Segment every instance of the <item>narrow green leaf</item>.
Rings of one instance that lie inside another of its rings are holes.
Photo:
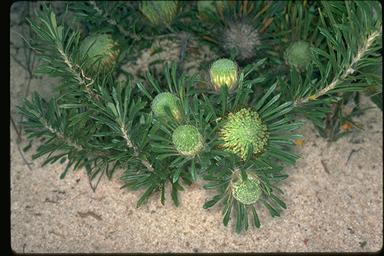
[[[268,113],[269,106],[270,107],[280,98],[281,94],[278,94],[276,95],[257,112],[262,116],[264,116],[265,113],[263,112],[266,112]]]
[[[191,168],[191,177],[193,182],[196,182],[197,178],[195,165],[195,161],[193,160],[192,159]]]
[[[227,203],[227,210],[226,210],[224,215],[223,222],[224,226],[227,226],[229,222],[231,215],[232,206],[232,202],[230,201],[228,202]]]
[[[242,225],[243,209],[243,205],[238,201],[236,201],[236,211],[237,209],[236,214],[236,233],[240,233],[242,229]]]
[[[271,194],[271,199],[280,206],[285,209],[287,209],[287,207],[285,203],[279,198],[273,194]]]
[[[60,160],[60,164],[62,164],[68,159],[66,157],[62,157]]]
[[[64,171],[60,176],[60,179],[64,179],[72,164],[72,162],[69,162]]]
[[[174,183],[178,181],[181,171],[181,168],[178,168],[174,174],[172,179],[172,183]]]
[[[172,189],[171,196],[173,201],[176,207],[177,206],[179,205],[178,195],[177,194],[177,190],[175,184],[178,184],[176,183],[172,183]]]
[[[219,181],[215,183],[212,183],[203,185],[203,188],[209,190],[209,189],[213,189],[217,187],[221,186],[229,182],[228,180],[223,180],[225,181]]]
[[[260,223],[259,218],[255,209],[253,205],[252,207],[251,205],[254,219],[254,225],[257,227],[255,228],[260,228]]]
[[[31,147],[32,145],[32,140],[30,140],[28,145],[27,145],[21,150],[24,152],[28,151]]]
[[[114,104],[110,102],[109,103],[108,101],[107,106],[113,113],[115,117],[116,116],[117,118],[118,115],[117,110]]]
[[[260,100],[258,100],[256,105],[255,106],[255,110],[258,111],[263,105],[265,101],[269,96],[275,89],[277,85],[277,83],[274,83],[263,96]]]
[[[265,205],[272,217],[280,217],[280,213],[269,204],[265,201],[263,201],[264,206]]]
[[[148,91],[144,86],[142,83],[138,83],[136,84],[137,86],[144,95],[148,97],[148,99],[153,100],[153,98]]]
[[[217,203],[223,196],[223,194],[219,194],[219,195],[214,196],[212,199],[204,203],[203,208],[206,209],[210,208],[211,207]]]
[[[161,187],[161,203],[164,207],[165,203],[165,189],[164,182]]]
[[[152,193],[154,189],[154,187],[152,186],[150,186],[139,199],[137,203],[136,208],[138,208],[146,202],[149,197]]]
[[[227,86],[222,86],[220,89],[220,96],[222,111],[221,111],[223,116],[226,112],[228,100],[228,90]]]
[[[248,224],[249,226],[248,221],[248,215],[247,208],[248,207],[244,206],[243,217],[243,224],[244,230],[248,230]]]

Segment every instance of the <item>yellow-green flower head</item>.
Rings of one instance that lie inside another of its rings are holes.
[[[203,142],[203,138],[202,136],[196,127],[191,125],[181,125],[183,126],[178,126],[174,131],[172,135],[172,141],[176,149],[181,155],[188,156],[194,156],[198,154],[202,150],[204,145]]]
[[[245,159],[247,154],[248,147],[251,143],[253,147],[253,153],[256,155],[262,153],[266,147],[268,142],[269,134],[267,130],[267,126],[263,123],[258,113],[245,108],[244,108],[239,111],[235,113],[229,113],[229,114],[222,128],[219,133],[220,138],[224,141],[223,148],[238,155],[243,159]]]
[[[173,20],[177,13],[177,1],[143,1],[140,6],[139,8],[141,12],[149,21],[153,26],[165,25],[169,25]]]
[[[290,45],[285,52],[285,59],[287,63],[288,64],[297,68],[303,68],[310,64],[312,60],[311,46],[308,42],[302,41],[297,41]]]
[[[221,86],[227,86],[229,90],[233,90],[236,86],[236,85],[238,78],[238,69],[237,64],[233,61],[232,60],[223,58],[223,59],[216,60],[216,61],[212,63],[210,70],[210,77],[211,83],[213,87],[216,91],[220,91]]]
[[[164,120],[169,119],[169,116],[166,111],[166,108],[170,108],[169,109],[173,116],[176,120],[180,120],[182,116],[179,98],[173,94],[168,92],[158,94],[153,100],[152,103],[151,108],[154,114],[159,118],[166,119]]]
[[[100,71],[101,72],[110,72],[113,68],[115,64],[120,51],[117,44],[110,35],[104,34],[97,34],[95,35],[91,35],[87,37],[81,42],[79,50],[81,57],[85,59],[85,68],[90,70],[94,72]]]
[[[232,183],[232,194],[235,199],[242,203],[247,205],[256,203],[259,199],[262,193],[260,186],[260,184],[259,179],[255,176],[248,174],[246,180],[241,180],[241,178],[239,178],[237,182]]]

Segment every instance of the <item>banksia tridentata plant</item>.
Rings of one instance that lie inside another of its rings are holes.
[[[269,135],[267,130],[267,126],[263,122],[257,112],[244,108],[239,111],[235,113],[229,113],[229,114],[220,132],[220,136],[224,142],[222,146],[223,148],[232,152],[245,159],[248,151],[248,146],[251,145],[253,146],[253,153],[256,155],[263,152],[267,145]]]
[[[312,59],[311,46],[308,42],[302,41],[298,41],[293,43],[286,49],[285,54],[285,59],[288,65],[292,66],[299,69],[303,69],[304,68],[311,63]]]
[[[104,73],[109,72],[113,69],[120,51],[117,43],[113,40],[111,36],[106,34],[95,34],[87,37],[81,42],[79,50],[81,58],[83,58],[85,62],[85,68],[93,72],[100,72]]]
[[[170,25],[175,17],[177,13],[177,1],[143,1],[140,6],[139,8],[141,12],[148,20],[153,26],[166,25]]]
[[[177,127],[174,131],[172,135],[172,141],[176,149],[181,155],[188,156],[194,156],[198,154],[202,150],[204,145],[203,142],[203,138],[202,136],[196,127],[192,125],[182,125]]]
[[[260,44],[260,39],[259,34],[255,27],[245,22],[235,22],[237,23],[232,23],[227,26],[223,31],[223,42],[222,46],[225,51],[229,54],[235,54],[236,58],[241,61],[255,57],[255,47]]]
[[[220,91],[221,86],[227,86],[229,91],[233,91],[235,89],[238,78],[238,68],[237,64],[233,61],[232,60],[223,58],[223,59],[216,60],[216,61],[212,63],[209,73],[210,73],[210,78],[211,84],[213,88],[216,91]]]
[[[262,191],[260,187],[260,182],[257,176],[253,174],[249,173],[247,175],[247,179],[244,180],[240,174],[239,171],[235,171],[233,180],[231,181],[231,185],[232,193],[233,197],[240,202],[246,205],[252,204],[256,203],[259,199],[262,193]]]
[[[37,37],[30,38],[34,54],[40,56],[38,73],[59,78],[58,87],[48,101],[37,94],[25,100],[18,110],[21,115],[22,127],[28,138],[38,142],[45,139],[36,149],[35,158],[46,156],[43,164],[59,162],[67,165],[60,177],[64,178],[70,170],[84,169],[91,185],[97,184],[105,173],[110,180],[120,170],[122,187],[143,192],[137,202],[138,208],[152,196],[158,196],[164,206],[169,190],[174,205],[179,206],[179,195],[185,187],[203,178],[203,188],[217,191],[202,206],[207,209],[218,203],[222,208],[223,222],[225,226],[235,218],[236,232],[248,229],[250,220],[260,227],[257,211],[264,206],[274,218],[279,216],[285,207],[284,194],[277,184],[289,176],[284,170],[285,165],[294,165],[298,156],[291,151],[302,136],[292,132],[303,124],[294,120],[307,117],[321,131],[333,130],[345,121],[353,120],[352,115],[360,112],[357,103],[351,114],[344,109],[358,100],[359,93],[374,85],[377,93],[381,92],[382,74],[373,74],[381,61],[382,42],[381,5],[373,1],[320,1],[304,4],[299,1],[209,1],[190,4],[181,3],[183,12],[179,14],[178,1],[147,1],[137,4],[119,2],[80,1],[69,4],[81,26],[66,26],[64,14],[57,17],[51,9],[44,5],[30,24]],[[207,43],[212,54],[195,51]],[[152,42],[164,40],[181,43],[156,45]],[[147,58],[163,51],[168,52],[157,56],[155,62]],[[210,90],[200,87],[202,80],[210,85]],[[173,56],[178,51],[177,62],[167,63]],[[202,22],[195,18],[198,10],[200,19],[206,14],[207,19]],[[136,59],[138,69],[124,68],[134,64]],[[160,63],[163,67],[163,72],[154,67]],[[281,64],[283,57],[291,69]],[[200,80],[201,72],[210,78]],[[144,69],[149,70],[145,77],[140,73]],[[195,68],[196,60],[198,54],[201,58]],[[207,65],[217,57],[207,71]],[[308,42],[296,40],[308,38]],[[327,127],[329,122],[336,126]]]
[[[178,97],[173,94],[168,92],[158,94],[153,100],[152,103],[151,108],[156,117],[157,117],[163,120],[167,120],[171,117],[168,114],[166,109],[168,109],[173,117],[177,120],[181,120],[182,116],[180,105],[180,101]]]

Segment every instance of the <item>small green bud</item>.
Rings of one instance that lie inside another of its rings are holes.
[[[154,98],[152,103],[151,108],[155,115],[159,118],[166,119],[164,120],[169,119],[169,116],[166,111],[166,108],[170,108],[169,109],[173,116],[176,120],[181,120],[182,115],[181,111],[179,98],[177,97],[173,94],[168,92],[164,92],[159,94]]]
[[[238,155],[243,159],[245,159],[247,154],[248,149],[248,145],[252,144],[253,148],[254,155],[262,153],[265,149],[267,145],[269,136],[266,125],[262,121],[258,113],[244,108],[239,111],[235,113],[229,113],[228,117],[219,133],[220,138],[224,141],[223,148]]]
[[[239,178],[236,182],[232,183],[232,194],[235,199],[242,203],[247,205],[256,203],[259,199],[262,193],[259,180],[256,176],[248,174],[247,175],[247,180],[242,180],[240,176]]]
[[[81,42],[79,50],[81,56],[85,61],[84,67],[93,72],[101,72],[106,73],[112,71],[115,64],[120,51],[117,46],[117,43],[112,39],[110,35],[104,34],[98,34],[96,35],[91,35],[87,37]]]
[[[304,68],[311,63],[312,59],[311,47],[310,44],[304,41],[297,41],[290,45],[285,52],[285,59],[287,63],[288,64],[295,67],[300,69]]]
[[[219,59],[212,63],[210,70],[210,77],[211,83],[215,91],[220,91],[221,86],[227,86],[229,90],[231,90],[235,89],[238,78],[238,68],[236,63],[231,60],[227,59]]]
[[[214,15],[216,12],[215,1],[210,1],[204,0],[202,1],[197,1],[197,6],[199,17],[203,20],[208,20],[210,16]]]
[[[187,156],[194,156],[200,152],[203,148],[203,140],[202,136],[196,127],[191,125],[184,125],[177,127],[174,131],[172,135],[172,141],[175,146],[177,151],[182,155]]]
[[[161,25],[167,25],[171,24],[177,13],[177,1],[143,1],[140,6],[139,8],[141,12],[148,20],[154,27]]]

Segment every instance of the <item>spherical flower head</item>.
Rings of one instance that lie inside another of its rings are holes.
[[[164,25],[169,25],[173,20],[177,13],[177,1],[143,1],[140,6],[139,8],[142,13],[155,28],[155,26]]]
[[[117,43],[113,40],[111,36],[106,34],[97,34],[95,35],[91,35],[87,37],[81,42],[79,50],[81,56],[85,61],[85,68],[93,72],[99,72],[106,73],[112,71],[115,64],[120,51],[118,48]]]
[[[260,39],[259,34],[256,29],[252,25],[245,22],[239,22],[235,23],[230,23],[223,31],[223,43],[222,45],[224,50],[229,54],[235,52],[238,59],[242,61],[251,58],[255,56],[255,47],[260,44]]]
[[[215,91],[220,91],[221,86],[227,86],[229,90],[233,90],[236,86],[236,85],[238,78],[238,69],[237,64],[233,61],[232,60],[223,58],[223,59],[216,60],[216,61],[212,63],[210,70],[210,77],[211,83]]]
[[[301,69],[305,67],[311,63],[312,59],[311,46],[308,42],[302,41],[297,41],[290,45],[287,49],[285,53],[285,57],[287,64],[288,64],[297,68]]]
[[[179,98],[173,94],[168,92],[158,94],[153,100],[152,103],[151,108],[154,114],[159,118],[165,120],[169,119],[169,115],[167,113],[166,108],[168,108],[172,115],[176,120],[181,120],[182,115],[181,111]]]
[[[249,145],[253,145],[253,151],[254,155],[260,154],[264,151],[266,147],[268,142],[269,134],[267,130],[267,126],[263,123],[258,113],[245,108],[244,108],[239,111],[235,113],[229,113],[229,114],[224,124],[219,133],[220,138],[224,141],[223,148],[238,155],[243,159],[245,159],[247,155]]]
[[[183,126],[178,126],[174,131],[172,135],[172,141],[176,149],[181,155],[188,156],[194,156],[198,154],[203,148],[203,138],[202,136],[196,127],[191,125],[181,125]]]
[[[246,180],[242,180],[240,177],[236,182],[232,183],[232,194],[235,199],[242,203],[247,205],[256,203],[259,199],[262,193],[259,180],[256,176],[250,175],[248,174]]]

